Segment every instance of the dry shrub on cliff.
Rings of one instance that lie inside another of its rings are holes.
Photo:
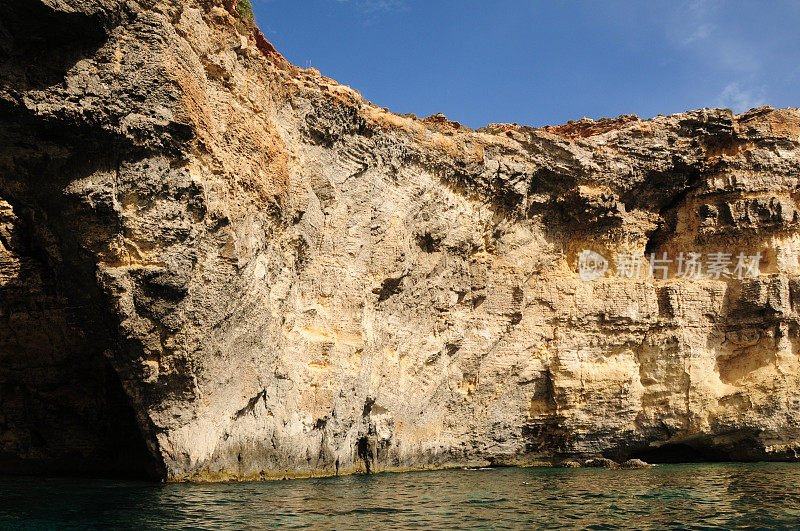
[[[236,5],[236,12],[242,23],[246,28],[252,30],[255,26],[255,17],[253,12],[251,3],[247,0],[237,0]]]

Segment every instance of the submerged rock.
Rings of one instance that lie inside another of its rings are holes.
[[[619,467],[618,463],[610,459],[604,458],[593,458],[585,461],[584,464],[585,467],[594,468],[609,468],[611,469]]]
[[[645,469],[652,468],[653,465],[639,459],[629,459],[619,465],[619,468],[626,469]]]
[[[171,480],[261,479],[493,463],[549,463],[557,456],[626,455],[670,441],[702,440],[705,455],[748,460],[796,459],[799,436],[794,418],[800,398],[800,212],[798,208],[799,110],[763,107],[737,116],[725,109],[705,109],[643,121],[632,115],[541,129],[498,123],[476,132],[440,115],[425,120],[390,113],[322,74],[290,65],[226,0],[21,0],[0,5],[0,453],[4,470],[42,473],[80,471],[89,462],[100,472],[143,472]]]

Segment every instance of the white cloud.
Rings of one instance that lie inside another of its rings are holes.
[[[677,2],[666,29],[669,38],[675,47],[690,51],[697,56],[702,57],[711,64],[715,64],[736,72],[751,73],[759,70],[761,66],[759,43],[747,40],[741,33],[733,33],[726,29],[729,24],[726,20],[724,6],[717,0],[695,0],[688,2]]]
[[[738,113],[744,112],[752,108],[761,106],[766,104],[765,86],[749,87],[744,85],[740,82],[732,82],[726,86],[718,97],[717,106],[729,108]]]
[[[335,0],[339,4],[348,6],[357,11],[363,24],[369,26],[377,23],[383,14],[400,10],[405,9],[405,0]]]
[[[367,13],[373,13],[381,11],[389,11],[398,9],[403,7],[403,0],[335,0],[341,4],[349,4]]]
[[[682,45],[686,46],[708,39],[712,34],[716,27],[713,23],[700,23],[698,24],[694,24],[687,33],[689,34],[682,40]]]
[[[714,21],[717,9],[716,1],[710,0],[695,0],[688,3],[677,3],[674,18],[667,28],[672,35],[675,43],[681,47],[692,45],[699,45],[704,41],[710,40],[718,25]]]

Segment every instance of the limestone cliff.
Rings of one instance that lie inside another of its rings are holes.
[[[0,471],[49,473],[85,471],[143,473],[172,480],[268,478],[475,464],[536,464],[581,457],[796,459],[800,436],[800,211],[800,112],[796,109],[702,110],[644,120],[631,116],[538,129],[497,123],[476,132],[438,115],[424,120],[390,113],[319,73],[290,65],[230,3],[214,0],[3,0],[0,8]]]

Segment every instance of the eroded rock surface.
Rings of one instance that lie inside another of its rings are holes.
[[[209,0],[20,0],[0,5],[0,404],[0,457],[17,471],[70,455],[111,455],[97,462],[111,471],[121,440],[149,452],[149,473],[175,480],[256,479],[414,468],[494,464],[530,464],[601,457],[622,461],[631,458],[795,459],[798,445],[800,248],[798,200],[800,112],[759,108],[741,115],[709,109],[644,120],[631,116],[538,129],[498,123],[476,132],[438,115],[424,120],[390,113],[319,73],[290,65],[226,3]],[[730,274],[678,275],[678,253],[731,253]],[[580,277],[577,259],[586,250],[609,259],[607,274],[590,281]],[[758,257],[757,271],[738,276],[734,270],[737,255]],[[674,260],[666,274],[649,275],[648,259],[665,255]],[[636,274],[623,274],[617,257],[630,255]],[[101,426],[109,417],[129,428]],[[56,381],[60,395],[49,396],[48,384]],[[60,410],[43,406],[57,399]]]

